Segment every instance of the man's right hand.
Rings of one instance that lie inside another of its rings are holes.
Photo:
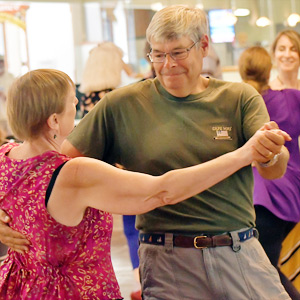
[[[9,216],[2,210],[0,208],[0,239],[1,243],[2,243],[9,247],[13,250],[20,253],[24,253],[24,252],[29,250],[29,247],[30,243],[23,234],[20,233],[10,228],[8,224],[11,220]]]

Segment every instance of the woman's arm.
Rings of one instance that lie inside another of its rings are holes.
[[[155,176],[134,172],[119,169],[100,161],[84,157],[76,158],[70,161],[63,167],[55,185],[48,203],[48,209],[52,216],[58,221],[68,225],[74,225],[79,223],[82,218],[85,208],[89,206],[113,213],[120,214],[140,214],[164,205],[168,205],[175,204],[196,194],[200,193],[208,188],[224,179],[243,167],[248,165],[255,160],[261,159],[262,154],[257,152],[256,148],[262,139],[266,139],[266,131],[259,131],[242,147],[234,151],[202,164],[182,169],[172,170],[161,176]],[[269,151],[267,148],[262,151],[260,144],[260,149],[266,156]]]
[[[63,167],[55,185],[48,203],[48,210],[50,211],[51,198],[58,191],[64,191],[65,195],[73,195],[72,202],[76,199],[80,204],[81,210],[89,206],[113,213],[120,214],[138,214],[146,212],[160,206],[171,204],[175,204],[179,202],[201,192],[229,176],[239,169],[251,163],[251,159],[241,155],[242,150],[240,149],[199,165],[182,169],[172,170],[160,176],[153,176],[146,174],[119,169],[101,161],[88,158],[76,158],[70,161]],[[63,199],[62,194],[59,198]]]

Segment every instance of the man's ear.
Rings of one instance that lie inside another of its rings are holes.
[[[205,35],[201,38],[200,43],[201,43],[200,46],[202,48],[203,52],[203,57],[206,57],[208,55],[209,41],[208,37],[209,36]]]
[[[59,126],[58,122],[57,115],[56,113],[52,114],[51,114],[47,120],[47,124],[50,129],[58,130]]]

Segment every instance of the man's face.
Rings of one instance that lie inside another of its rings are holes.
[[[168,53],[166,56],[164,62],[153,62],[153,66],[158,79],[165,89],[171,94],[177,97],[185,97],[191,94],[199,93],[199,85],[202,80],[200,76],[202,68],[203,57],[207,55],[208,45],[208,39],[205,34],[199,42],[188,51],[188,55],[185,59],[179,60],[174,60]],[[163,52],[164,53],[176,52],[176,50],[180,50],[190,48],[194,43],[189,37],[183,37],[182,38],[161,43],[152,40],[151,43],[152,54]]]

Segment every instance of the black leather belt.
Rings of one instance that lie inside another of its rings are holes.
[[[229,233],[228,234],[224,234],[211,236],[207,235],[191,236],[177,235],[173,235],[173,245],[177,247],[190,248],[194,247],[199,249],[204,248],[222,246],[230,246],[233,244],[232,239]],[[165,234],[151,233],[140,233],[139,236],[140,243],[144,243],[158,245],[164,245],[165,241]],[[257,235],[257,230],[253,228],[249,229],[238,233],[240,242],[243,242]]]

